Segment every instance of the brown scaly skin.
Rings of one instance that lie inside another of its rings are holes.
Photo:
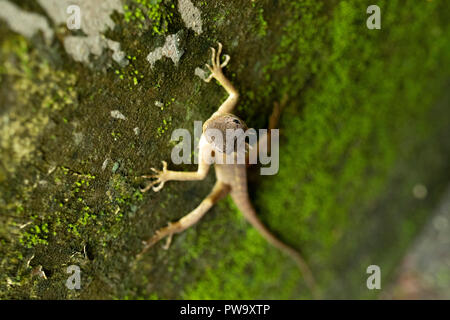
[[[165,249],[169,247],[173,234],[182,232],[199,221],[208,210],[218,201],[229,194],[246,219],[254,226],[267,241],[293,258],[297,264],[314,296],[317,297],[315,281],[307,264],[298,252],[275,237],[260,221],[250,201],[247,188],[246,164],[222,164],[214,163],[217,181],[209,195],[201,202],[199,206],[178,221],[171,223],[166,227],[160,229],[150,238],[144,242],[144,247],[139,256],[163,238],[168,237]],[[238,100],[239,94],[232,84],[223,74],[222,68],[226,66],[230,59],[229,55],[225,55],[225,61],[221,63],[220,56],[223,46],[219,43],[217,53],[212,47],[212,65],[206,65],[212,74],[204,81],[209,82],[213,77],[222,85],[229,94],[228,98],[210,118],[205,122],[199,148],[199,164],[197,172],[180,172],[168,170],[167,164],[164,160],[162,171],[151,168],[156,174],[142,177],[155,179],[142,191],[144,192],[152,188],[156,192],[160,191],[166,182],[172,180],[184,181],[203,180],[207,175],[210,165],[205,159],[205,155],[217,153],[224,150],[221,146],[216,146],[208,135],[207,129],[216,129],[225,134],[225,129],[247,129],[246,123],[231,113]],[[269,129],[275,129],[278,121],[282,106],[275,104],[274,110],[269,120]],[[258,147],[270,148],[270,130],[268,134],[259,140]]]

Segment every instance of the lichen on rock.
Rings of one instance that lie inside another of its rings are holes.
[[[187,27],[193,30],[198,34],[202,34],[202,24],[201,13],[199,9],[195,7],[191,1],[189,0],[178,0],[178,10],[186,26]]]
[[[34,35],[39,31],[42,31],[47,42],[49,43],[53,39],[54,33],[50,27],[46,19],[42,16],[38,14],[29,12],[22,11],[19,7],[5,0],[0,0],[0,19],[5,20],[8,24],[11,29],[18,33],[30,38]]]
[[[149,63],[153,67],[156,61],[160,60],[163,56],[171,59],[173,63],[177,66],[184,52],[182,45],[184,32],[182,30],[175,34],[169,35],[165,38],[165,42],[163,46],[157,48],[149,53],[146,58]]]

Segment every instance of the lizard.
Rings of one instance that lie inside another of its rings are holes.
[[[167,236],[167,241],[164,247],[166,250],[170,245],[173,234],[179,233],[196,224],[213,205],[229,194],[248,222],[270,243],[293,258],[304,277],[307,284],[314,296],[316,296],[316,284],[310,268],[300,253],[277,238],[267,229],[257,216],[256,212],[251,203],[248,192],[246,172],[246,164],[215,162],[214,166],[217,180],[211,192],[195,209],[177,221],[156,231],[154,235],[144,242],[144,247],[139,255],[140,256],[159,241]],[[217,52],[212,46],[211,65],[205,64],[211,73],[204,81],[209,83],[214,77],[227,92],[228,96],[215,113],[204,123],[199,144],[199,162],[197,171],[193,172],[176,171],[168,170],[167,161],[162,161],[163,166],[162,170],[151,168],[154,174],[141,176],[147,179],[154,179],[140,191],[145,192],[152,188],[155,192],[159,192],[167,181],[175,180],[180,181],[189,181],[202,180],[206,177],[211,163],[206,160],[206,156],[212,153],[216,155],[230,153],[230,150],[224,149],[225,143],[220,145],[214,142],[214,137],[208,134],[209,130],[216,129],[223,133],[227,129],[239,129],[246,130],[247,126],[244,121],[232,113],[239,99],[239,93],[230,81],[224,74],[222,69],[230,62],[230,55],[224,55],[225,60],[221,62],[222,45],[219,41]],[[268,133],[258,141],[258,149],[265,145],[270,149],[270,131],[276,127],[281,110],[281,105],[275,102],[273,112],[269,119]]]

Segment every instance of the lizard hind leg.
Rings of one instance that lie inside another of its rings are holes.
[[[153,236],[144,242],[144,247],[138,256],[139,258],[150,248],[165,237],[168,237],[167,242],[163,249],[167,249],[170,244],[173,234],[182,232],[197,223],[212,206],[217,202],[228,194],[230,190],[229,186],[223,182],[217,181],[209,195],[192,211],[174,223],[170,223],[165,227],[157,230]]]

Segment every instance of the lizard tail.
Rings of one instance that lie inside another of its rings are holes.
[[[242,192],[245,190],[232,190],[231,197],[248,222],[270,243],[274,246],[287,254],[295,261],[304,277],[305,281],[315,299],[318,298],[318,294],[315,280],[311,271],[308,265],[300,253],[296,250],[283,242],[270,232],[259,219],[253,206],[252,205],[247,192]]]

